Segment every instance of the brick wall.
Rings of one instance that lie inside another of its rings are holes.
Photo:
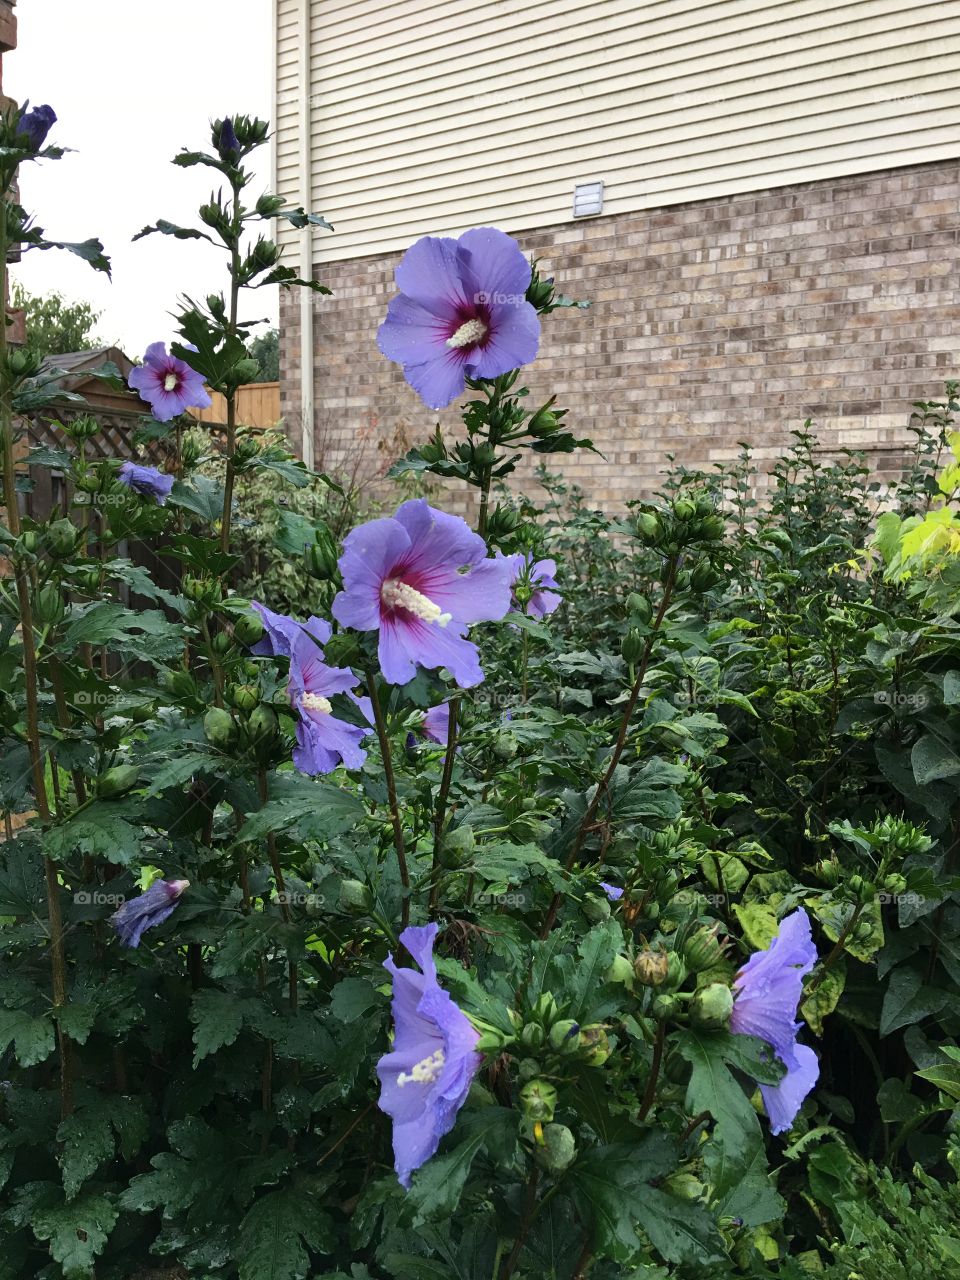
[[[668,451],[689,465],[707,466],[736,456],[738,440],[750,441],[765,460],[777,457],[791,430],[812,416],[828,447],[864,447],[883,470],[895,465],[910,438],[905,430],[912,400],[935,398],[960,366],[960,162],[952,161],[807,184],[636,214],[571,223],[518,237],[567,295],[592,300],[591,311],[559,311],[546,318],[540,357],[528,371],[533,398],[556,392],[573,431],[592,438],[605,457],[584,454],[552,461],[599,503],[614,507],[657,486]],[[316,272],[335,296],[315,299],[315,437],[318,466],[356,473],[372,492],[391,459],[441,425],[454,431],[459,418],[452,407],[439,415],[426,409],[376,348],[375,334],[393,289],[396,256],[326,264]],[[282,300],[281,408],[295,436],[299,430],[299,298],[291,292]]]

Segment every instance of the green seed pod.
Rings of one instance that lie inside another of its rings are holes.
[[[373,906],[373,894],[368,884],[352,879],[348,879],[341,882],[339,894],[339,905],[343,910],[358,914],[367,912]]]
[[[518,741],[514,734],[506,731],[497,734],[494,743],[494,753],[498,759],[506,761],[511,759],[516,755],[519,745]]]
[[[894,895],[901,895],[906,891],[908,883],[906,877],[898,873],[893,873],[886,876],[883,881],[883,889],[887,892]]]
[[[20,534],[17,544],[17,549],[20,554],[32,556],[36,554],[40,545],[40,536],[38,532],[34,530],[26,530]]]
[[[204,717],[203,724],[205,736],[210,744],[220,749],[228,749],[235,743],[237,735],[237,727],[230,713],[224,708],[212,707]]]
[[[463,865],[469,858],[475,847],[475,835],[472,827],[463,825],[447,831],[441,836],[440,857],[442,865],[449,869],[455,869]]]
[[[668,977],[670,959],[669,954],[662,950],[644,949],[637,954],[633,968],[636,979],[642,985],[652,987],[658,987],[666,983]]]
[[[101,480],[100,476],[93,472],[87,472],[77,477],[75,484],[75,488],[80,491],[89,494],[97,493],[101,487]]]
[[[632,666],[641,660],[645,647],[645,639],[637,628],[631,628],[621,640],[621,653],[625,662]]]
[[[254,743],[265,746],[271,744],[277,737],[279,733],[279,719],[271,707],[260,704],[249,715],[246,722],[247,732]]]
[[[725,533],[725,523],[723,517],[717,513],[713,513],[704,517],[701,522],[700,531],[703,538],[708,541],[716,541],[722,539]]]
[[[687,522],[693,520],[697,514],[695,503],[687,499],[681,498],[675,501],[673,505],[673,513],[675,518],[682,522]]]
[[[557,1022],[551,1027],[548,1038],[550,1048],[559,1053],[570,1053],[575,1051],[579,1044],[579,1023],[572,1019],[564,1019]]]
[[[34,620],[43,626],[54,626],[62,620],[65,610],[65,602],[58,586],[50,583],[40,589],[33,601]]]
[[[696,591],[700,592],[707,591],[720,579],[708,560],[700,560],[695,564],[690,572],[690,586]]]
[[[696,992],[689,1006],[691,1024],[706,1028],[720,1028],[728,1025],[733,1006],[733,993],[728,985],[721,983],[712,983]]]
[[[225,691],[225,695],[230,704],[239,710],[249,712],[253,710],[260,702],[260,691],[258,686],[251,684],[234,684],[228,686]]]
[[[556,1088],[548,1081],[541,1078],[535,1078],[524,1085],[520,1092],[521,1109],[525,1118],[533,1122],[550,1123],[553,1119],[558,1098]]]
[[[673,951],[668,954],[668,970],[664,986],[671,990],[675,990],[682,986],[688,975],[688,969],[680,953]]]
[[[117,766],[108,770],[96,780],[96,790],[99,797],[108,798],[119,796],[130,790],[136,783],[139,777],[139,768],[131,764]]]
[[[574,1136],[570,1129],[563,1125],[551,1123],[543,1127],[541,1141],[535,1145],[534,1154],[538,1163],[549,1172],[557,1174],[567,1169],[576,1157],[577,1150]]]
[[[249,647],[255,644],[262,639],[264,632],[262,620],[256,613],[251,613],[240,616],[234,624],[234,637],[239,644]]]

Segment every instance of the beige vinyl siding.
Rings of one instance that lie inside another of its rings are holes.
[[[435,0],[313,0],[311,20],[313,207],[336,225],[336,234],[316,234],[316,260],[335,260],[399,250],[422,233],[454,234],[484,222],[519,231],[569,222],[575,183],[604,180],[604,214],[614,214],[960,155],[960,0],[919,3],[909,0],[640,0],[555,0],[551,2]],[[278,0],[278,173],[281,193],[299,200],[297,0]]]

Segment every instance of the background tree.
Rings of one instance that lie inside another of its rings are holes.
[[[260,366],[260,370],[253,382],[270,382],[279,381],[279,334],[277,328],[271,328],[251,341],[249,345],[249,352],[252,358],[256,359]]]
[[[18,283],[14,283],[12,290],[12,307],[25,312],[26,322],[26,345],[45,356],[92,349],[102,344],[93,331],[102,313],[95,311],[87,302],[70,302],[57,292],[44,295],[32,295]]]

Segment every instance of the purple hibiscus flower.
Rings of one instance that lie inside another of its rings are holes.
[[[164,342],[156,342],[147,347],[143,366],[132,370],[128,377],[128,385],[138,392],[141,398],[150,404],[154,419],[166,423],[190,407],[208,408],[213,401],[204,386],[202,377],[184,361],[167,352]]]
[[[802,908],[781,920],[779,931],[767,949],[754,953],[738,973],[734,982],[735,998],[729,1028],[735,1033],[756,1036],[770,1044],[788,1071],[777,1085],[759,1085],[772,1131],[777,1135],[790,1129],[805,1098],[818,1080],[819,1066],[814,1050],[796,1042],[801,1024],[794,1020],[802,995],[803,980],[817,962],[817,950],[812,940],[810,920]]]
[[[607,882],[600,882],[600,887],[603,888],[608,898],[612,902],[617,902],[623,897],[624,889]]]
[[[174,477],[166,474],[153,467],[143,466],[127,461],[119,468],[118,477],[119,481],[144,497],[152,497],[158,505],[164,506],[174,484]]]
[[[17,126],[17,135],[30,150],[35,153],[39,152],[45,143],[48,134],[53,125],[58,119],[52,107],[46,104],[22,111]]]
[[[251,601],[252,607],[259,615],[263,623],[265,632],[264,636],[251,647],[251,653],[256,656],[275,656],[290,657],[293,646],[299,637],[306,632],[317,640],[321,646],[327,643],[333,633],[330,624],[323,619],[311,615],[304,624],[289,616],[276,613],[256,601]]]
[[[562,601],[562,597],[557,593],[556,564],[553,559],[534,560],[533,554],[520,552],[502,558],[510,563],[515,604],[518,611],[540,619],[555,611]],[[516,586],[521,583],[532,592],[525,608],[516,598]]]
[[[171,881],[160,879],[153,882],[148,889],[138,896],[125,902],[111,917],[111,921],[118,935],[121,945],[131,948],[137,948],[145,931],[162,923],[172,914],[185,890],[190,886],[187,879]]]
[[[539,346],[540,326],[536,310],[526,299],[532,268],[515,241],[495,228],[477,228],[464,233],[459,239],[424,237],[408,248],[394,275],[401,293],[390,302],[387,315],[378,332],[378,345],[384,356],[401,364],[406,379],[430,409],[442,409],[465,390],[465,378],[490,379],[534,360]]]
[[[503,619],[510,606],[509,568],[487,555],[486,544],[461,518],[432,509],[423,498],[403,502],[393,517],[374,520],[353,530],[344,541],[344,553],[339,561],[345,589],[336,596],[332,610],[339,623],[349,628],[379,631],[379,662],[386,681],[403,685],[415,677],[417,663],[426,668],[447,667],[460,687],[469,687],[484,680],[477,647],[465,638],[467,627],[474,622]]]
[[[442,703],[427,710],[424,716],[422,726],[422,731],[425,737],[441,745],[446,746],[449,734],[450,714],[450,703]]]
[[[378,1061],[377,1071],[381,1084],[380,1108],[393,1119],[394,1164],[401,1185],[409,1187],[412,1173],[436,1152],[441,1138],[452,1128],[483,1058],[475,1049],[479,1034],[449,995],[438,984],[432,950],[439,926],[435,923],[424,926],[407,927],[399,938],[421,969],[397,968],[391,954],[384,963],[393,978],[393,1013],[395,1032],[392,1051]]]
[[[332,772],[342,762],[350,769],[360,769],[367,755],[359,744],[368,731],[332,716],[331,696],[338,693],[349,693],[358,680],[349,668],[332,668],[323,663],[321,652],[308,634],[302,632],[291,646],[288,694],[298,717],[293,763],[300,772],[310,775]],[[363,699],[353,698],[362,708]]]

